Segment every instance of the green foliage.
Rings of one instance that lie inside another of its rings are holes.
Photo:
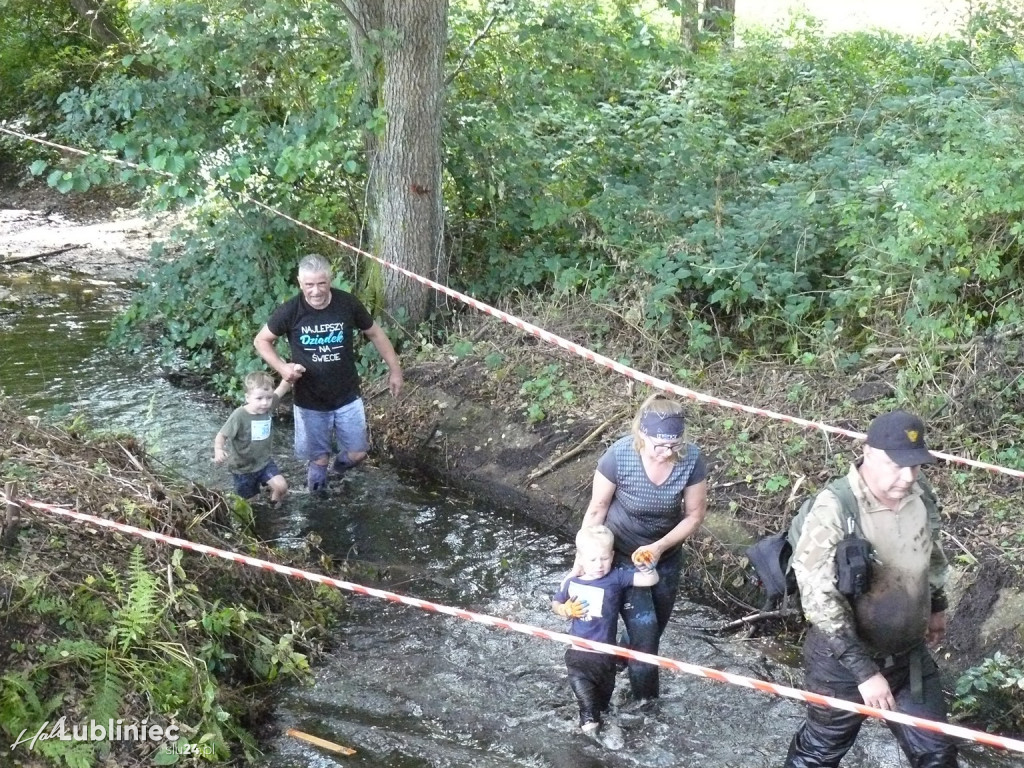
[[[309,672],[304,624],[294,621],[278,621],[287,631],[275,632],[276,622],[239,604],[206,603],[201,589],[187,577],[181,552],[176,550],[167,566],[147,562],[143,547],[135,546],[123,571],[108,565],[102,577],[87,574],[69,590],[40,576],[29,577],[7,569],[2,576],[14,586],[4,621],[26,621],[16,611],[27,610],[54,631],[39,633],[29,647],[19,644],[24,665],[8,667],[0,677],[0,728],[14,741],[23,731],[34,734],[45,721],[52,725],[66,715],[66,728],[91,719],[102,723],[124,717],[128,701],[143,697],[153,713],[152,722],[173,717],[181,729],[184,744],[200,744],[207,759],[224,760],[233,757],[229,744],[234,740],[251,757],[256,751],[252,737],[238,724],[247,714],[223,695],[219,681],[293,679],[306,680]],[[37,742],[38,753],[71,768],[93,766],[112,744],[50,740]],[[173,595],[164,590],[166,566],[174,574],[178,588]],[[316,597],[327,605],[337,604],[336,591]],[[83,691],[80,703],[68,692],[77,689]]]
[[[539,375],[524,382],[520,389],[520,393],[526,401],[525,410],[529,423],[534,423],[544,420],[551,408],[559,403],[568,404],[575,402],[576,397],[568,380],[560,376],[562,367],[558,364],[551,364],[543,369]]]
[[[222,392],[240,394],[245,374],[263,367],[252,349],[252,340],[275,304],[295,292],[291,271],[301,244],[278,223],[253,216],[243,233],[236,230],[237,221],[210,211],[207,226],[180,233],[184,252],[174,259],[166,259],[161,250],[156,253],[151,271],[143,276],[144,286],[114,329],[113,338],[132,349],[141,350],[147,343],[155,343],[165,365],[180,365],[181,355],[188,369],[200,373]],[[288,254],[287,260],[277,255],[282,252]]]
[[[586,0],[454,4],[450,11],[452,82],[446,100],[445,191],[453,282],[490,301],[518,293],[577,296],[603,305],[666,348],[703,358],[747,348],[800,360],[838,346],[857,349],[878,338],[922,344],[957,343],[1024,322],[1018,298],[1024,292],[1019,137],[1023,106],[1019,0],[975,7],[959,38],[917,41],[882,32],[823,37],[813,20],[801,19],[784,29],[749,34],[736,50],[680,51],[677,28],[628,4]],[[154,332],[168,360],[178,355],[223,391],[236,390],[239,377],[257,364],[248,342],[271,306],[285,294],[295,256],[325,245],[245,201],[248,193],[332,234],[362,232],[366,140],[386,127],[386,118],[363,96],[340,6],[314,0],[266,0],[241,8],[221,0],[181,3],[164,0],[135,6],[126,24],[139,44],[102,78],[64,92],[59,136],[139,165],[122,171],[98,158],[70,165],[41,159],[32,169],[59,189],[83,190],[112,178],[144,187],[158,209],[197,200],[181,253],[159,252],[145,293],[124,318],[122,337]],[[381,295],[379,270],[348,270],[371,304]]]
[[[123,654],[136,645],[145,643],[159,618],[159,607],[156,602],[157,592],[157,581],[144,564],[141,546],[136,545],[132,553],[129,566],[130,583],[126,593],[119,595],[122,603],[115,612],[110,640]]]
[[[622,11],[552,1],[539,21],[530,17],[532,4],[505,19],[511,32],[492,46],[502,61],[524,61],[523,70],[482,60],[474,77],[458,81],[459,97],[452,102],[449,148],[464,256],[459,269],[476,293],[494,297],[515,288],[543,293],[566,291],[628,309],[624,320],[667,333],[701,356],[720,351],[719,334],[775,353],[783,346],[795,357],[833,343],[864,343],[877,335],[958,341],[1022,320],[1016,296],[1024,287],[1019,237],[1024,191],[1012,181],[1017,177],[1022,74],[1012,33],[1012,14],[974,14],[969,41],[914,42],[893,35],[856,33],[825,40],[811,24],[751,37],[731,55],[702,55],[681,63],[671,37],[656,33]],[[563,69],[562,39],[549,30],[584,41],[572,53],[581,66]],[[591,56],[614,64],[587,66]]]
[[[0,119],[26,121],[32,124],[42,124],[58,115],[57,100],[61,93],[77,86],[86,87],[105,71],[111,63],[108,53],[103,46],[83,33],[85,21],[74,12],[71,3],[41,3],[28,0],[4,0],[0,5],[0,72]],[[118,2],[103,3],[105,17],[116,25],[124,23],[124,3]]]
[[[101,156],[75,162],[38,160],[31,169],[61,191],[84,191],[97,184],[115,182],[139,186],[155,210],[190,204],[187,223],[174,236],[174,252],[157,247],[142,290],[117,327],[114,338],[134,349],[154,340],[164,362],[200,373],[223,393],[237,394],[243,376],[260,365],[250,342],[274,305],[293,292],[293,267],[299,256],[314,250],[335,258],[335,249],[249,202],[247,194],[280,208],[311,225],[330,232],[359,231],[366,174],[362,161],[364,129],[381,121],[358,102],[342,11],[335,3],[268,0],[242,9],[224,2],[160,2],[135,5],[128,21],[140,43],[119,68],[87,87],[73,87],[60,97],[63,120],[57,132],[66,141],[133,163],[134,168],[110,164]]]
[[[959,718],[985,722],[994,731],[1018,733],[1024,728],[1024,660],[1007,655],[997,651],[994,656],[986,659],[979,665],[964,672],[957,681],[952,706],[952,713]]]

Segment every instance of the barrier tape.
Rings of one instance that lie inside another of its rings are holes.
[[[752,689],[820,706],[834,708],[931,731],[989,746],[1024,753],[1024,741],[1009,738],[892,711],[878,709],[864,705],[668,658],[583,639],[533,626],[428,601],[354,583],[185,540],[79,512],[56,507],[34,500],[27,499],[17,502],[0,493],[7,501],[158,542],[293,577],[450,616],[491,627],[507,630],[584,649],[657,665],[664,668],[724,683]]]
[[[250,203],[313,233],[462,302],[482,312],[493,316],[542,340],[653,388],[695,401],[790,423],[808,429],[814,429],[859,440],[867,439],[865,433],[846,429],[720,398],[693,390],[653,377],[527,322],[478,300],[376,256],[284,213],[243,193],[237,193]],[[930,451],[932,455],[939,459],[1024,479],[1024,471],[942,452]],[[96,154],[58,144],[17,132],[0,126],[0,131],[25,140],[87,156]],[[107,161],[164,175],[171,175],[155,169],[143,168],[133,163],[104,155],[96,155]]]
[[[866,439],[866,434],[753,406],[727,400],[686,388],[644,373],[527,322],[476,299],[385,260],[311,226],[244,194],[249,202],[314,233],[370,259],[388,268],[495,317],[515,327],[598,365],[609,368],[622,375],[657,389],[700,402],[786,422],[801,426],[860,440]],[[937,458],[1024,479],[1024,471],[936,451],[929,452]]]

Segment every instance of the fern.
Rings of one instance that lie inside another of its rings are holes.
[[[62,638],[55,645],[45,648],[44,659],[48,665],[63,664],[81,662],[87,667],[91,667],[105,657],[108,649],[87,638],[73,639]]]
[[[35,748],[40,754],[60,761],[70,768],[95,768],[97,761],[96,751],[98,744],[94,742],[80,741],[63,741],[56,739],[38,741]]]
[[[62,692],[53,696],[45,702],[40,701],[36,686],[26,673],[0,675],[0,726],[12,740],[31,740],[41,727],[48,733],[57,723],[50,717],[65,702],[66,694]],[[64,741],[57,739],[38,739],[32,748],[42,755],[63,763],[70,768],[91,768],[96,764],[95,746],[87,743]]]
[[[105,723],[109,720],[117,720],[119,716],[128,686],[120,671],[113,662],[109,654],[104,657],[103,661],[93,667],[91,676],[90,695],[88,710],[90,718],[100,723]]]
[[[108,582],[114,594],[118,596],[119,600],[123,595],[123,587],[120,575],[116,569],[108,564],[104,564],[103,569]]]
[[[16,738],[22,729],[34,723],[38,724],[41,720],[42,707],[35,687],[30,679],[23,673],[0,675],[0,725],[9,737]]]
[[[117,643],[122,653],[126,653],[128,649],[143,642],[148,637],[153,625],[159,620],[162,609],[157,603],[158,581],[146,567],[143,558],[141,546],[136,546],[132,553],[129,566],[129,585],[127,594],[123,596],[124,603],[115,611],[111,640]]]

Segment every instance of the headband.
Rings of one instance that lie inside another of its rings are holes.
[[[648,437],[667,440],[677,440],[682,437],[685,427],[685,421],[682,415],[662,415],[652,411],[647,411],[642,416],[640,422],[640,430]]]

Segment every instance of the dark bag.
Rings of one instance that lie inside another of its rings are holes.
[[[787,597],[798,593],[798,585],[790,563],[793,552],[793,544],[799,540],[805,520],[817,497],[816,493],[804,501],[787,529],[762,538],[746,550],[746,555],[765,594],[764,610],[774,608]],[[846,518],[847,537],[843,539],[837,554],[837,566],[840,551],[844,552],[844,557],[859,568],[859,575],[849,579],[851,583],[860,584],[865,592],[870,579],[870,543],[852,533],[858,528],[858,507],[848,480],[845,476],[834,481],[825,488],[836,494]],[[858,546],[843,543],[849,541],[859,542]]]
[[[787,529],[762,538],[745,551],[766,597],[764,609],[768,610],[780,604],[787,596],[798,594],[798,586],[791,564],[794,543],[799,540],[805,520],[816,499],[817,493],[804,501]],[[846,519],[846,534],[837,547],[837,587],[842,594],[854,598],[866,593],[871,583],[872,550],[869,542],[857,533],[859,529],[859,509],[848,479],[845,475],[826,486],[838,499]],[[930,525],[937,530],[940,518],[940,507],[932,486],[922,474],[916,480],[922,491],[922,501],[927,509]]]
[[[765,609],[779,604],[785,596],[796,593],[798,589],[794,572],[789,566],[792,553],[792,547],[788,538],[788,531],[784,530],[760,539],[746,550],[746,555],[756,574],[756,579],[766,596]]]

